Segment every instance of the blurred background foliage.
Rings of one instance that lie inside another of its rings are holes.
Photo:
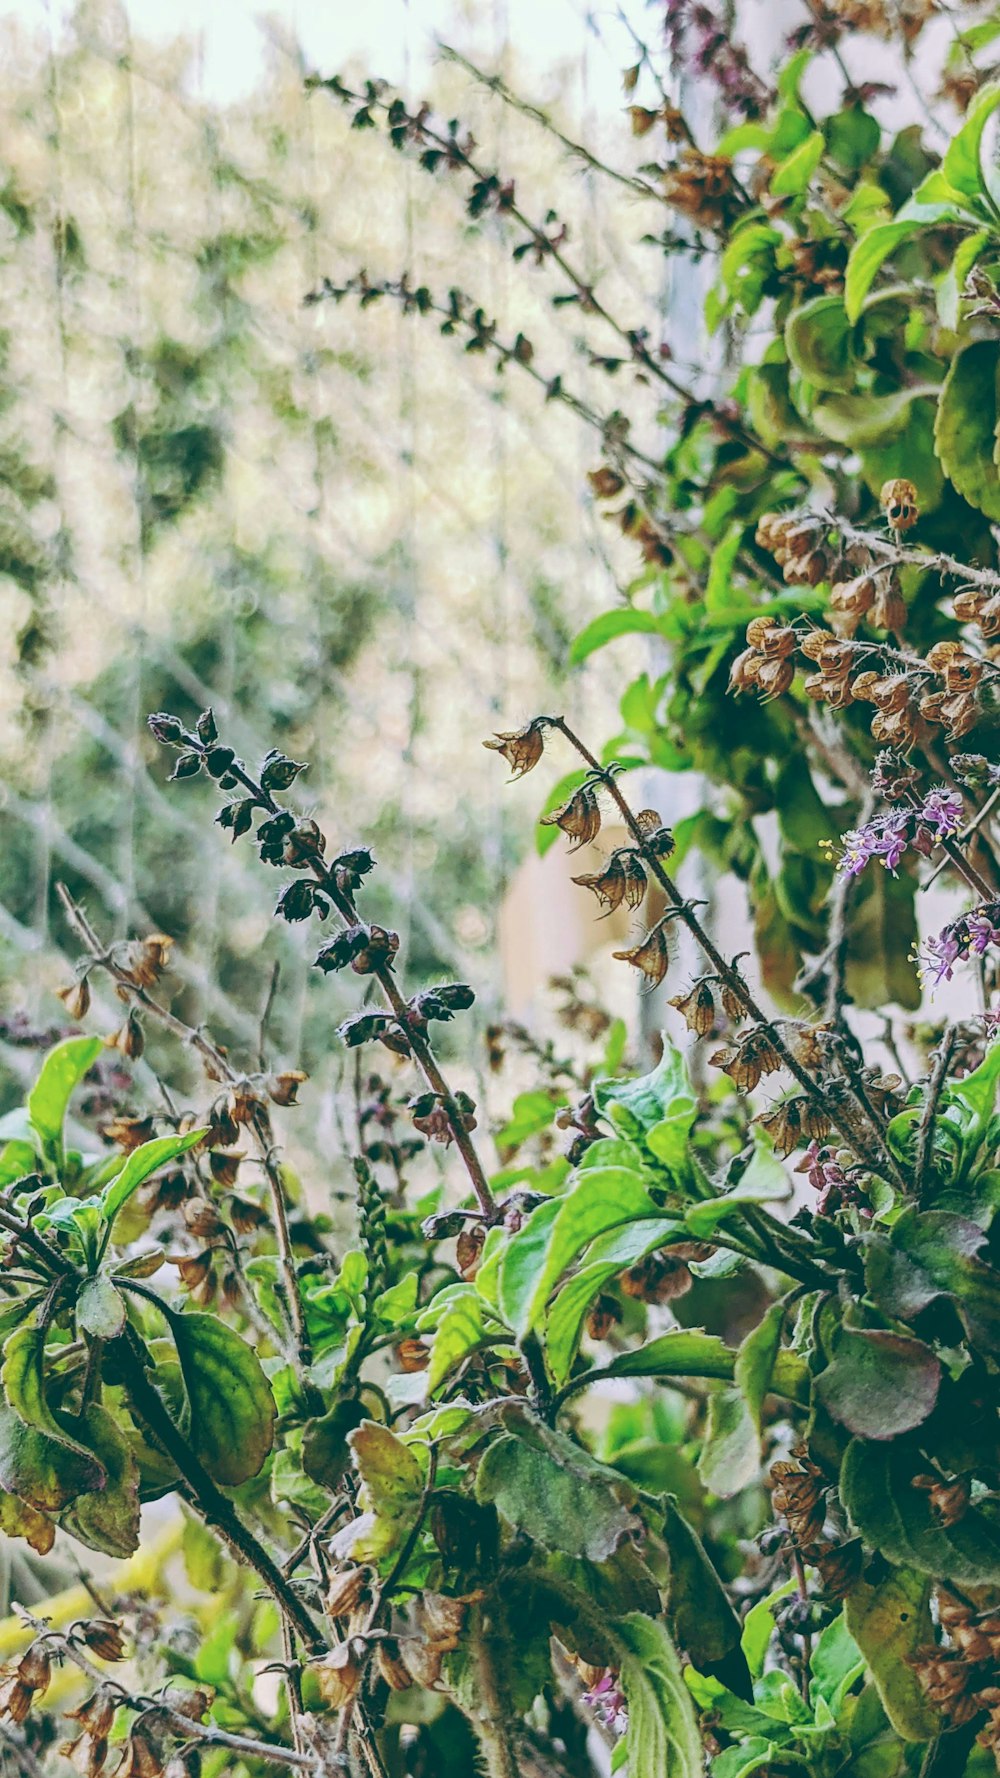
[[[336,844],[365,839],[380,859],[372,897],[402,930],[412,985],[459,973],[476,985],[484,1018],[496,1001],[495,925],[512,865],[531,840],[532,799],[504,800],[480,738],[535,708],[585,706],[590,733],[607,734],[635,641],[564,686],[569,640],[635,572],[636,551],[602,526],[584,491],[595,448],[528,380],[510,377],[395,308],[303,304],[322,275],[393,275],[410,265],[437,290],[467,279],[509,333],[525,330],[553,371],[568,363],[583,395],[599,375],[582,351],[580,318],[550,304],[546,271],[515,277],[494,219],[469,221],[460,194],[425,176],[304,83],[310,64],[287,30],[269,27],[266,76],[249,98],[226,104],[201,92],[196,41],[144,44],[116,0],[85,0],[65,28],[44,35],[14,16],[0,20],[0,820],[0,1045],[15,1086],[35,1065],[23,1039],[58,1022],[68,940],[54,888],[63,879],[109,938],[156,928],[176,936],[178,1008],[232,1044],[254,1043],[274,962],[283,972],[271,1042],[283,1058],[330,1070],[339,991],[310,968],[311,951],[270,920],[271,886],[243,852],[206,840],[200,789],[166,795],[144,715],[162,705],[189,716],[209,702],[251,760],[273,744],[311,763],[303,794]],[[445,116],[459,114],[539,200],[552,194],[589,274],[639,322],[655,320],[658,260],[641,263],[641,210],[567,160],[534,124],[490,100],[455,66],[438,66],[428,96]],[[581,129],[588,44],[584,22],[544,82],[558,118]],[[487,5],[464,8],[454,27],[470,54],[497,22]],[[619,117],[585,119],[591,144],[610,128],[623,147]]]

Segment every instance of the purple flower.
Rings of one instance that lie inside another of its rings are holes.
[[[620,1736],[628,1728],[627,1703],[616,1673],[608,1668],[594,1686],[583,1694],[583,1702],[595,1710],[607,1727]]]
[[[982,956],[990,946],[1000,946],[1000,901],[979,907],[953,921],[937,935],[927,940],[919,959],[922,974],[931,976],[934,985],[952,979],[955,966],[973,955]]]
[[[955,794],[939,787],[930,791],[921,804],[908,808],[898,808],[876,816],[861,828],[842,835],[843,851],[838,868],[857,876],[871,859],[878,859],[894,875],[907,849],[911,848],[928,857],[937,844],[959,831],[964,815],[961,799]]]

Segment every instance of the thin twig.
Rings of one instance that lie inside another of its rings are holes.
[[[153,996],[146,988],[136,984],[126,970],[117,965],[86,916],[61,882],[56,888],[71,927],[96,963],[109,973],[131,1000],[186,1045],[195,1049],[207,1065],[210,1078],[236,1085],[242,1078],[221,1049],[203,1032],[188,1025]],[[311,1348],[289,1227],[283,1180],[275,1157],[269,1117],[263,1107],[256,1106],[249,1128],[268,1184],[287,1311],[300,1361],[305,1365],[311,1363]]]

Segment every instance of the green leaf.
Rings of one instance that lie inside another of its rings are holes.
[[[669,1556],[669,1576],[666,1589],[666,1608],[671,1630],[676,1640],[700,1670],[708,1670],[725,1662],[740,1646],[741,1629],[740,1623],[716,1570],[697,1534],[679,1511],[675,1501],[669,1497],[664,1501],[665,1517],[663,1533]]]
[[[998,378],[1000,374],[1000,341],[979,340],[966,347],[954,360],[943,384],[935,425],[935,443],[942,467],[961,496],[991,519],[1000,519],[1000,485],[995,456],[998,426]]]
[[[863,1580],[855,1584],[844,1606],[845,1623],[867,1662],[887,1716],[895,1732],[905,1741],[925,1741],[938,1734],[943,1726],[939,1716],[930,1705],[908,1659],[921,1647],[933,1644],[934,1636],[930,1607],[931,1584],[926,1575],[905,1567],[894,1568],[877,1586]]]
[[[715,1335],[699,1330],[677,1329],[668,1332],[645,1345],[619,1355],[608,1367],[607,1375],[618,1377],[695,1376],[730,1381],[734,1379],[738,1353]],[[808,1401],[809,1385],[808,1366],[798,1354],[785,1350],[777,1353],[770,1381],[770,1388],[788,1399],[803,1402]]]
[[[602,613],[577,634],[569,649],[569,665],[578,665],[595,652],[621,636],[629,634],[658,634],[660,627],[657,617],[646,611],[625,607]]]
[[[783,1302],[775,1302],[768,1310],[756,1327],[747,1334],[741,1344],[735,1362],[734,1377],[746,1403],[752,1422],[759,1439],[762,1432],[762,1409],[765,1396],[769,1393],[780,1347],[785,1314]]]
[[[677,1654],[663,1625],[634,1612],[614,1623],[614,1632],[626,1651],[621,1664],[621,1681],[628,1704],[627,1748],[629,1769],[640,1778],[701,1778],[704,1770],[701,1740],[692,1698],[684,1682]]]
[[[775,1743],[757,1736],[752,1736],[713,1758],[710,1768],[711,1778],[750,1778],[768,1764],[777,1751]]]
[[[960,302],[965,282],[976,260],[990,241],[989,231],[981,231],[960,241],[953,255],[950,265],[938,284],[937,293],[937,303],[938,315],[942,325],[952,331],[958,328],[961,316]]]
[[[694,1204],[685,1213],[686,1226],[697,1239],[709,1239],[719,1224],[737,1214],[747,1204],[786,1200],[791,1194],[791,1185],[784,1167],[762,1136],[758,1136],[753,1156],[736,1186],[729,1193]]]
[[[840,1495],[856,1530],[889,1561],[963,1585],[994,1585],[1000,1582],[1000,1518],[993,1504],[969,1506],[963,1518],[947,1528],[938,1521],[927,1494],[911,1485],[915,1467],[913,1453],[898,1443],[874,1443],[855,1437],[847,1448],[840,1475]]]
[[[169,1322],[190,1406],[190,1422],[186,1433],[196,1454],[212,1478],[221,1485],[236,1486],[258,1474],[272,1447],[276,1410],[271,1390],[255,1351],[238,1334],[211,1314],[196,1312],[170,1315]]]
[[[995,81],[981,88],[971,103],[962,126],[950,142],[942,164],[942,174],[951,187],[965,196],[974,200],[985,198],[989,200],[991,195],[984,175],[982,161],[982,139],[987,122],[1000,102],[1000,82]]]
[[[758,1479],[760,1471],[759,1442],[750,1413],[741,1391],[736,1388],[722,1388],[711,1395],[708,1402],[705,1436],[697,1469],[706,1488],[721,1498],[729,1498],[739,1493]]]
[[[589,1261],[572,1277],[564,1281],[545,1315],[542,1337],[550,1372],[557,1387],[568,1379],[575,1358],[587,1309],[597,1294],[624,1269],[683,1234],[682,1224],[659,1217],[650,1220],[640,1219],[592,1244]]]
[[[93,1065],[103,1048],[102,1039],[82,1036],[65,1039],[49,1051],[27,1101],[27,1110],[31,1125],[38,1138],[43,1159],[57,1171],[61,1170],[63,1155],[63,1127],[70,1100],[76,1087]]]
[[[878,1237],[871,1242],[866,1260],[866,1282],[873,1301],[888,1315],[907,1322],[941,1296],[951,1299],[971,1343],[981,1352],[994,1357],[1000,1354],[1000,1272],[977,1256],[987,1242],[987,1234],[977,1223],[946,1211],[921,1212],[912,1207],[901,1213],[888,1238]]]
[[[592,1089],[596,1107],[600,1113],[610,1115],[612,1121],[618,1123],[614,1108],[622,1108],[641,1130],[647,1131],[664,1119],[681,1100],[690,1105],[696,1102],[686,1063],[682,1053],[666,1033],[661,1033],[662,1059],[651,1073],[628,1080],[596,1080]]]
[[[949,1079],[946,1088],[947,1102],[965,1105],[980,1122],[985,1123],[996,1109],[997,1089],[1000,1078],[1000,1041],[994,1041],[979,1066],[961,1079]]]
[[[818,168],[823,156],[825,145],[823,134],[817,130],[812,132],[778,167],[770,182],[770,190],[774,195],[795,196],[805,192]]]
[[[16,1330],[6,1342],[1,1380],[4,1401],[0,1405],[0,1485],[42,1512],[59,1512],[79,1495],[103,1488],[107,1479],[103,1465],[93,1453],[63,1430],[48,1407],[43,1380],[45,1333],[30,1325]]]
[[[376,1422],[366,1421],[348,1435],[354,1461],[363,1482],[363,1490],[359,1500],[364,1516],[360,1537],[354,1540],[351,1552],[355,1560],[378,1560],[402,1546],[418,1515],[424,1492],[425,1471],[416,1453],[388,1428]]]
[[[865,165],[879,149],[881,132],[877,119],[858,105],[853,105],[825,119],[823,127],[827,151],[838,165],[854,173]]]
[[[510,1118],[506,1125],[497,1133],[496,1142],[502,1156],[507,1159],[506,1151],[515,1149],[533,1136],[551,1128],[561,1103],[565,1103],[565,1094],[555,1096],[545,1089],[535,1089],[520,1093],[515,1097]]]
[[[741,1644],[750,1672],[755,1679],[762,1675],[767,1655],[775,1630],[775,1619],[772,1607],[796,1590],[796,1580],[794,1575],[752,1606],[743,1621]]]
[[[76,1323],[78,1332],[88,1334],[93,1338],[104,1341],[116,1338],[123,1328],[125,1319],[125,1307],[122,1297],[109,1278],[102,1274],[97,1274],[83,1283],[78,1294],[76,1304]]]
[[[99,1457],[108,1478],[103,1489],[79,1496],[61,1515],[60,1523],[65,1530],[91,1548],[115,1557],[127,1557],[138,1548],[140,1527],[139,1468],[131,1447],[111,1414],[96,1402],[87,1408],[79,1422],[88,1447]]]
[[[814,1647],[810,1661],[812,1698],[822,1697],[832,1710],[836,1711],[849,1688],[864,1672],[865,1662],[860,1649],[841,1614],[824,1627]]]
[[[820,296],[791,311],[785,326],[785,346],[791,362],[815,388],[828,391],[847,391],[855,384],[857,361],[854,349],[854,332],[840,296]]]
[[[503,1417],[507,1431],[491,1442],[480,1462],[476,1478],[476,1498],[482,1503],[493,1503],[504,1519],[544,1548],[597,1562],[607,1561],[625,1540],[641,1533],[641,1522],[635,1510],[638,1497],[634,1488],[620,1473],[595,1460],[565,1434],[509,1410]]]
[[[868,393],[833,395],[814,405],[811,415],[812,423],[826,438],[857,449],[872,446],[884,439],[896,437],[917,397],[925,392],[922,387],[911,387],[882,396],[875,396]]]
[[[355,1396],[344,1396],[326,1414],[307,1421],[303,1429],[301,1456],[303,1470],[312,1480],[332,1491],[336,1490],[350,1465],[351,1455],[348,1435],[360,1426],[367,1416],[361,1403]]]
[[[850,254],[846,273],[844,299],[848,319],[853,323],[859,318],[865,298],[881,265],[900,244],[928,227],[944,223],[967,223],[979,220],[962,209],[959,194],[955,193],[951,202],[945,196],[933,202],[911,201],[893,221],[874,225],[858,240]]]
[[[503,1317],[521,1338],[542,1318],[550,1293],[572,1261],[596,1238],[609,1230],[637,1219],[657,1217],[658,1208],[636,1175],[624,1169],[611,1167],[586,1170],[579,1175],[577,1184],[563,1197],[537,1207],[510,1242],[500,1270],[500,1300]]]
[[[942,1369],[933,1352],[919,1340],[887,1331],[842,1328],[831,1362],[815,1379],[815,1393],[831,1417],[856,1434],[875,1440],[891,1439],[916,1428],[926,1420],[936,1404]]]
[[[184,1134],[158,1137],[140,1145],[129,1154],[121,1170],[105,1188],[100,1201],[104,1215],[110,1223],[140,1185],[158,1169],[181,1156],[202,1141],[208,1132],[204,1127]]]
[[[432,1394],[464,1359],[482,1343],[486,1332],[486,1306],[473,1287],[458,1295],[450,1302],[441,1319],[434,1339],[427,1379],[428,1392]]]

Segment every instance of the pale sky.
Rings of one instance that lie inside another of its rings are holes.
[[[252,90],[262,70],[264,50],[258,20],[269,16],[292,27],[319,72],[335,72],[355,58],[393,82],[422,81],[433,57],[436,35],[474,41],[478,52],[499,50],[507,40],[514,45],[521,60],[541,75],[555,64],[585,59],[587,102],[600,110],[621,108],[620,68],[629,59],[628,40],[614,16],[614,5],[590,7],[587,0],[269,0],[124,0],[136,33],[151,40],[191,34],[202,36],[201,87],[204,96],[228,102]],[[43,30],[54,28],[73,11],[73,0],[0,0],[0,17],[19,17]],[[587,25],[586,17],[596,10],[606,45]]]

